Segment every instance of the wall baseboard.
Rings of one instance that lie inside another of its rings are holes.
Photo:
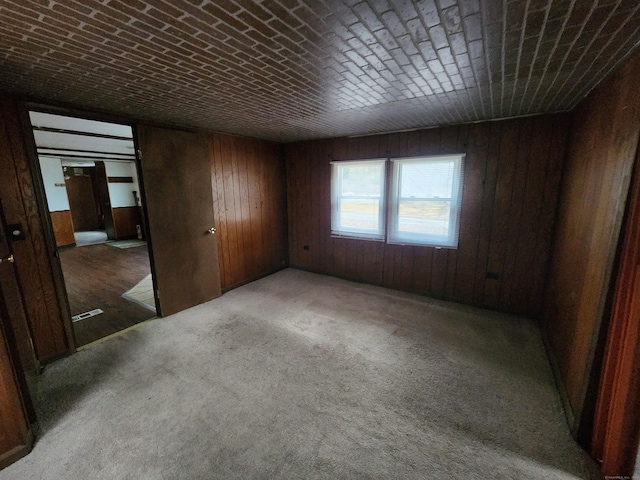
[[[560,396],[567,422],[573,437],[575,438],[577,433],[577,428],[575,414],[569,400],[569,396],[562,380],[562,376],[560,372],[559,364],[552,349],[549,338],[544,328],[540,325],[541,334],[547,357],[551,366],[556,386]]]

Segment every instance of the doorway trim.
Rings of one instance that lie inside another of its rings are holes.
[[[37,201],[38,216],[42,219],[47,249],[52,262],[54,285],[62,316],[62,321],[69,346],[69,350],[63,356],[77,352],[77,341],[74,333],[70,307],[60,259],[57,248],[50,214],[48,208],[44,184],[29,112],[34,111],[91,120],[125,125],[131,128],[134,143],[135,155],[135,164],[138,174],[141,207],[143,211],[142,223],[145,232],[152,276],[154,284],[154,292],[156,288],[156,276],[151,235],[149,230],[147,208],[142,168],[137,148],[136,125],[130,120],[126,120],[121,117],[89,112],[81,110],[51,106],[39,102],[23,101],[18,100],[17,102],[28,159],[34,186],[34,195]],[[159,317],[161,313],[156,299],[156,309]]]

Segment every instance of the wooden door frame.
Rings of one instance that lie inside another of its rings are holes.
[[[38,213],[42,223],[49,258],[54,259],[51,264],[55,289],[62,316],[63,324],[69,348],[68,355],[76,352],[76,340],[73,328],[69,303],[60,260],[57,247],[51,218],[47,202],[45,188],[32,126],[30,118],[28,105],[22,101],[17,102],[28,162],[30,167]]]
[[[131,125],[134,144],[135,158],[135,165],[138,178],[139,196],[141,205],[137,207],[142,209],[141,227],[144,233],[144,238],[147,244],[149,259],[156,312],[158,317],[163,317],[160,303],[155,292],[158,291],[156,270],[155,265],[156,265],[154,253],[152,237],[149,226],[148,217],[147,201],[143,171],[141,161],[141,157],[138,138],[138,124]]]
[[[640,176],[640,150],[637,150],[635,159],[635,163],[620,242],[617,270],[611,292],[612,304],[602,368],[597,397],[590,449],[593,456],[602,463],[602,470],[605,475],[631,478],[634,470],[640,442]]]
[[[115,123],[129,126],[132,130],[136,158],[135,163],[138,175],[141,205],[144,215],[144,227],[154,288],[156,289],[156,278],[151,235],[149,231],[146,198],[144,191],[144,185],[137,141],[136,126],[130,119],[106,114],[93,113],[73,108],[57,107],[25,100],[17,100],[21,124],[34,187],[34,193],[37,203],[38,214],[42,221],[48,252],[54,260],[52,266],[55,290],[63,317],[63,324],[69,347],[68,354],[73,354],[76,350],[77,345],[71,317],[71,313],[66,286],[54,234],[53,226],[46,198],[46,194],[31,122],[29,115],[29,111],[35,111],[84,119]],[[156,313],[161,316],[158,303],[156,298]]]

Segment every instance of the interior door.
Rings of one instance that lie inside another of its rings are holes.
[[[9,277],[16,283],[13,259],[4,235],[0,233],[0,268],[3,272],[3,280],[0,286],[0,469],[20,458],[30,451],[33,439],[27,415],[27,409],[26,386],[22,370],[19,364],[17,348],[15,344],[10,319],[10,315],[6,300],[5,291],[7,286],[5,277]]]
[[[138,126],[137,135],[142,176],[141,187],[147,208],[151,256],[160,314],[166,316],[221,296],[221,289],[213,206],[208,140],[205,134],[178,131],[146,126]]]
[[[105,230],[109,239],[116,239],[113,215],[109,191],[108,180],[105,165],[103,161],[95,161],[94,173],[95,183],[97,188],[97,192],[95,192]]]
[[[95,198],[91,177],[85,174],[80,175],[71,175],[65,181],[74,228],[75,231],[84,231],[101,230],[100,226],[98,222],[98,214],[96,209]]]

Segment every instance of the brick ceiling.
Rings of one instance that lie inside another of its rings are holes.
[[[283,141],[374,133],[570,109],[627,56],[640,39],[640,1],[634,0],[365,0],[1,0],[0,5],[0,90],[28,94],[42,101],[107,111],[135,118]]]

